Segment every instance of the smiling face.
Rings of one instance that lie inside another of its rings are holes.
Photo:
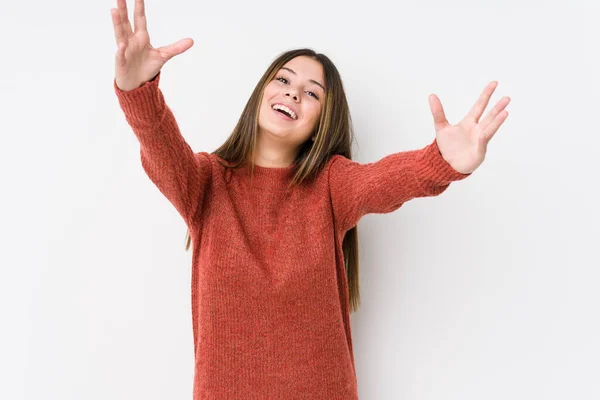
[[[259,143],[270,143],[269,147],[281,148],[284,146],[292,151],[299,148],[306,140],[310,140],[321,114],[321,106],[325,98],[323,68],[319,61],[306,56],[298,56],[285,64],[277,73],[274,78],[265,88],[260,106],[258,122],[259,126]],[[289,154],[285,154],[284,158],[289,158]]]

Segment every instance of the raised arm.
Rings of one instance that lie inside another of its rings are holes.
[[[503,97],[487,114],[482,120],[481,116],[498,84],[495,80],[487,85],[470,111],[457,125],[451,125],[447,120],[439,98],[433,94],[428,97],[437,138],[423,149],[396,153],[387,156],[377,162],[366,164],[360,164],[336,154],[329,167],[329,183],[335,222],[344,232],[356,225],[360,218],[367,213],[386,213],[396,210],[407,201],[417,197],[437,196],[446,190],[452,181],[462,180],[473,173],[484,161],[488,143],[509,115],[505,109],[511,100],[508,96]]]
[[[127,121],[131,127],[140,144],[141,163],[146,173],[152,181],[174,206],[190,227],[196,218],[211,178],[211,168],[208,154],[204,152],[194,153],[183,137],[171,109],[166,105],[163,94],[159,88],[160,72],[155,79],[132,91],[122,91],[114,83],[114,88]]]
[[[149,177],[174,206],[189,226],[194,222],[211,178],[210,160],[207,153],[194,153],[183,137],[173,114],[166,103],[162,92],[159,88],[160,70],[166,61],[188,49],[194,43],[189,39],[185,39],[169,46],[154,48],[150,45],[146,22],[143,0],[136,0],[134,14],[135,32],[128,21],[126,0],[117,0],[118,8],[111,11],[118,50],[116,54],[114,89],[127,121],[139,141],[142,166]]]
[[[423,149],[394,153],[389,155],[376,162],[363,164],[357,162],[340,155],[334,155],[329,168],[329,184],[335,223],[344,232],[356,225],[361,217],[369,213],[389,213],[399,208],[406,202],[414,198],[421,197],[436,196],[446,190],[451,182],[463,179],[470,175],[457,172],[444,160],[435,140]]]

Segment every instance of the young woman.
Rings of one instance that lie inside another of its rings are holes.
[[[488,143],[508,115],[504,109],[510,100],[506,96],[480,121],[497,82],[489,83],[468,115],[457,125],[449,125],[437,96],[431,94],[429,101],[434,120],[436,139],[424,149],[393,153],[374,163],[361,164],[351,160],[351,119],[340,75],[329,58],[308,48],[285,52],[275,59],[258,82],[229,138],[214,152],[193,152],[183,137],[159,87],[160,70],[168,60],[193,46],[190,38],[156,49],[149,42],[143,0],[135,0],[134,29],[130,27],[125,0],[117,0],[118,8],[111,10],[117,46],[114,88],[124,115],[140,143],[141,164],[149,177],[174,206],[187,223],[189,236],[186,249],[193,243],[191,294],[195,357],[194,399],[358,399],[349,313],[359,305],[357,222],[367,213],[391,213],[413,198],[440,195],[452,182],[466,178],[483,162]]]

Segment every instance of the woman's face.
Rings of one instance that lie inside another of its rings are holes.
[[[320,62],[306,56],[298,56],[285,64],[277,73],[274,78],[265,88],[259,112],[259,135],[263,135],[262,140],[267,138],[276,140],[281,144],[286,144],[297,148],[314,134],[315,127],[320,117],[322,103],[325,99],[323,68]],[[286,115],[293,111],[291,117]]]

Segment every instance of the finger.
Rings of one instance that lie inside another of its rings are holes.
[[[162,56],[165,61],[167,61],[173,57],[184,52],[190,48],[194,43],[191,38],[186,38],[169,45],[160,47],[156,49]]]
[[[126,0],[117,0],[117,2],[119,13],[121,17],[121,20],[123,24],[123,29],[125,34],[130,35],[133,33],[131,26],[131,24],[128,17],[128,12]]]
[[[441,103],[439,99],[434,93],[429,96],[429,103],[432,114],[434,119],[434,124],[436,132],[437,131],[443,128],[449,124],[447,120]]]
[[[111,15],[114,29],[114,33],[117,46],[122,42],[126,41],[125,31],[124,33],[121,17],[119,11],[113,8],[109,11],[111,11]]]
[[[511,100],[510,97],[504,97],[497,103],[495,107],[491,109],[483,120],[479,123],[481,127],[482,130],[486,130],[485,129],[490,122],[493,121],[496,116],[509,104]]]
[[[485,138],[486,143],[490,141],[504,121],[505,121],[508,116],[508,111],[504,110],[498,114],[491,123],[489,123],[487,127],[483,130],[483,134]]]
[[[467,118],[471,118],[476,122],[478,122],[480,118],[488,104],[490,98],[499,83],[496,81],[491,81],[486,87],[475,104],[467,115]]]
[[[124,67],[126,64],[125,54],[126,44],[125,42],[119,42],[117,51],[115,55],[115,59],[116,67]]]
[[[146,24],[145,7],[143,0],[135,0],[134,11],[134,29],[136,33],[140,30],[145,31],[147,30]]]

